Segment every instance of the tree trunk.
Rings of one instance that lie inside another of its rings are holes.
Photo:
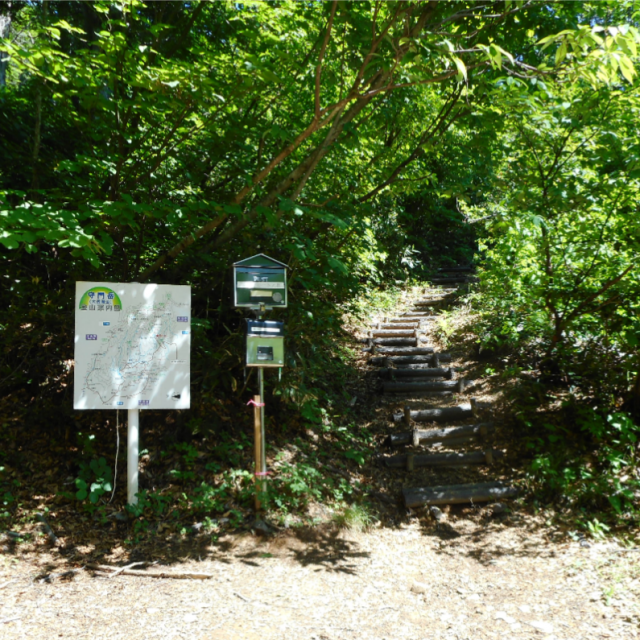
[[[0,40],[8,37],[10,31],[11,21],[11,16],[7,14],[8,15],[0,15]],[[8,63],[8,55],[0,51],[0,88],[6,86],[6,75]]]

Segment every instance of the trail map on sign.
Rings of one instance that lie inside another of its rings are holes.
[[[190,382],[191,292],[189,286],[77,282],[75,308],[75,342],[74,409],[184,409],[190,407]]]

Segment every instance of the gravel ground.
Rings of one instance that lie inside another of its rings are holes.
[[[250,534],[222,538],[199,559],[186,559],[165,570],[211,573],[210,580],[159,579],[121,575],[109,579],[84,569],[68,577],[42,578],[60,563],[52,552],[24,557],[3,556],[0,577],[0,638],[126,638],[273,639],[306,638],[331,639],[425,638],[432,639],[537,638],[557,639],[634,638],[639,637],[640,569],[637,553],[624,551],[612,543],[552,542],[542,520],[512,516],[478,525],[451,515],[458,536],[448,540],[428,518],[415,518],[397,528],[376,528],[364,533],[322,527],[312,530],[284,532],[266,540]]]

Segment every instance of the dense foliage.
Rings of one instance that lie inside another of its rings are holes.
[[[633,26],[604,31],[599,43],[606,48],[620,33],[634,36],[623,47],[630,57],[619,68],[625,78],[608,75],[608,67],[588,68],[580,33],[550,40],[561,42],[554,57],[561,65],[552,81],[544,77],[528,84],[518,81],[500,83],[503,99],[490,110],[502,121],[492,155],[494,169],[478,203],[465,208],[482,229],[480,247],[484,260],[482,287],[476,296],[482,320],[478,329],[482,352],[511,354],[517,366],[507,366],[507,374],[521,374],[521,382],[513,401],[518,434],[526,439],[533,454],[532,476],[541,481],[547,496],[583,509],[592,530],[602,533],[608,526],[591,516],[611,507],[624,524],[638,522],[639,471],[640,365],[639,273],[640,241],[638,138],[638,88],[631,59],[637,58],[637,32]]]

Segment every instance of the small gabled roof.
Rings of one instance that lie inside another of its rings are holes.
[[[239,266],[248,267],[259,267],[268,268],[281,267],[288,268],[288,265],[270,257],[262,253],[261,253],[232,264],[235,267]]]

